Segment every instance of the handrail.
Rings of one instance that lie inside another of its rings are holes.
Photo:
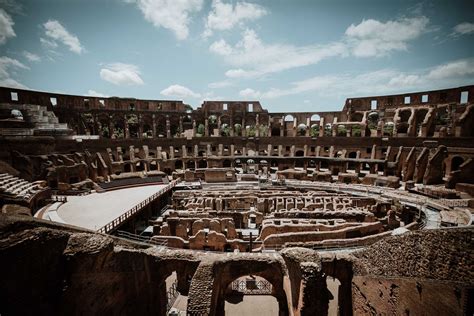
[[[113,231],[125,221],[162,195],[172,189],[181,180],[179,179],[171,181],[172,182],[154,194],[138,204],[133,207],[126,212],[121,215],[110,222],[106,224],[97,230],[98,232],[107,234]]]

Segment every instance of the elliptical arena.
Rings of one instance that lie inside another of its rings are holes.
[[[474,311],[474,281],[472,213],[474,206],[474,85],[442,90],[397,95],[348,98],[340,112],[270,113],[257,101],[205,101],[196,110],[181,101],[78,96],[4,88],[0,88],[0,194],[2,210],[0,217],[0,314],[116,314],[195,315],[471,315]]]

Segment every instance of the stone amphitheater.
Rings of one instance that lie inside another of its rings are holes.
[[[68,95],[0,87],[0,315],[128,315],[474,315],[474,230],[472,224],[474,201],[474,85],[454,88],[396,95],[348,98],[339,112],[269,112],[257,101],[205,101],[196,109],[180,101]]]

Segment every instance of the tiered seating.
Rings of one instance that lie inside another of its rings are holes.
[[[37,183],[32,183],[14,176],[7,173],[2,173],[0,176],[0,194],[11,199],[29,200],[33,195],[42,190]]]
[[[47,107],[43,106],[27,104],[0,104],[0,110],[15,109],[20,110],[24,116],[24,120],[32,125],[32,128],[20,128],[4,127],[0,126],[0,135],[17,136],[35,135],[60,134],[69,134],[70,130],[66,123],[59,123],[58,119],[52,111],[48,111]]]

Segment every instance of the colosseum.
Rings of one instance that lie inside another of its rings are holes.
[[[474,204],[474,85],[442,90],[347,99],[340,112],[269,112],[257,101],[205,101],[195,109],[179,100],[148,100],[112,97],[106,98],[0,88],[0,235],[0,315],[117,315],[128,314],[153,315],[474,315],[474,256],[472,218]]]

